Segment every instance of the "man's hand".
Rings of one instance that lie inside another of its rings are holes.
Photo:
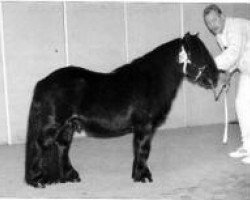
[[[241,72],[238,70],[240,69],[236,69],[231,72],[223,71],[222,73],[222,70],[219,74],[218,80],[217,89],[215,89],[213,90],[214,94],[215,101],[217,101],[220,97],[220,96],[224,90],[226,94],[227,93],[230,87],[230,83],[231,79],[235,73]]]

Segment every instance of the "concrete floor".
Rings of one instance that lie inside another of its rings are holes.
[[[153,141],[151,154],[149,159],[149,163],[153,176],[154,182],[145,184],[139,183],[133,183],[131,178],[132,150],[132,135],[128,135],[123,137],[110,139],[79,138],[74,141],[71,151],[71,157],[73,165],[78,171],[82,179],[82,183],[74,183],[58,184],[49,186],[44,189],[36,189],[28,186],[23,182],[24,170],[24,145],[0,146],[0,197],[11,198],[110,198],[132,198],[153,199],[158,198],[170,200],[250,200],[250,165],[243,165],[239,159],[232,159],[227,156],[229,152],[233,150],[240,144],[239,135],[239,129],[238,125],[229,125],[229,142],[226,146],[222,144],[223,125],[208,126],[158,131]]]

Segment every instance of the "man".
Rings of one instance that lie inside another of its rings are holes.
[[[238,68],[240,72],[239,79],[238,89],[236,98],[235,102],[237,114],[241,131],[242,146],[235,151],[229,154],[230,157],[237,158],[243,158],[242,161],[243,163],[250,164],[250,21],[240,18],[233,18],[227,17],[223,14],[221,9],[217,5],[213,4],[206,7],[203,14],[204,21],[208,29],[216,38],[218,43],[221,48],[222,53],[214,59],[216,63],[218,68],[226,72],[231,72]]]

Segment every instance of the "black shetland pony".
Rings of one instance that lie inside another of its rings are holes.
[[[34,93],[29,116],[26,148],[25,179],[27,184],[37,187],[44,187],[49,184],[61,182],[79,182],[80,178],[78,173],[72,166],[68,155],[74,133],[83,130],[90,136],[101,137],[109,137],[120,136],[129,133],[134,133],[133,144],[134,161],[132,168],[132,177],[135,182],[152,182],[152,176],[147,164],[150,151],[151,141],[156,130],[164,121],[170,109],[179,87],[184,77],[205,88],[210,89],[217,84],[218,71],[212,57],[198,36],[187,33],[184,37],[173,40],[156,48],[142,57],[120,67],[110,73],[97,73],[79,67],[71,66],[57,70],[37,83]]]

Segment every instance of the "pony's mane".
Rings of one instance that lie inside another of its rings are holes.
[[[213,57],[209,51],[206,47],[204,43],[200,40],[201,45],[206,56],[207,55],[209,56],[204,57],[207,63],[209,63],[210,66],[214,66],[213,69],[216,70],[216,68],[217,68],[214,60]]]
[[[136,68],[141,67],[139,66],[145,67],[144,63],[153,63],[158,61],[156,60],[161,60],[163,56],[170,60],[170,63],[173,59],[172,58],[178,54],[180,46],[182,43],[182,39],[180,38],[178,38],[165,43],[164,43],[159,46],[155,48],[151,51],[147,53],[140,57],[136,58],[129,63],[121,66],[113,70],[112,73],[116,73],[124,70],[128,70],[130,68]]]

